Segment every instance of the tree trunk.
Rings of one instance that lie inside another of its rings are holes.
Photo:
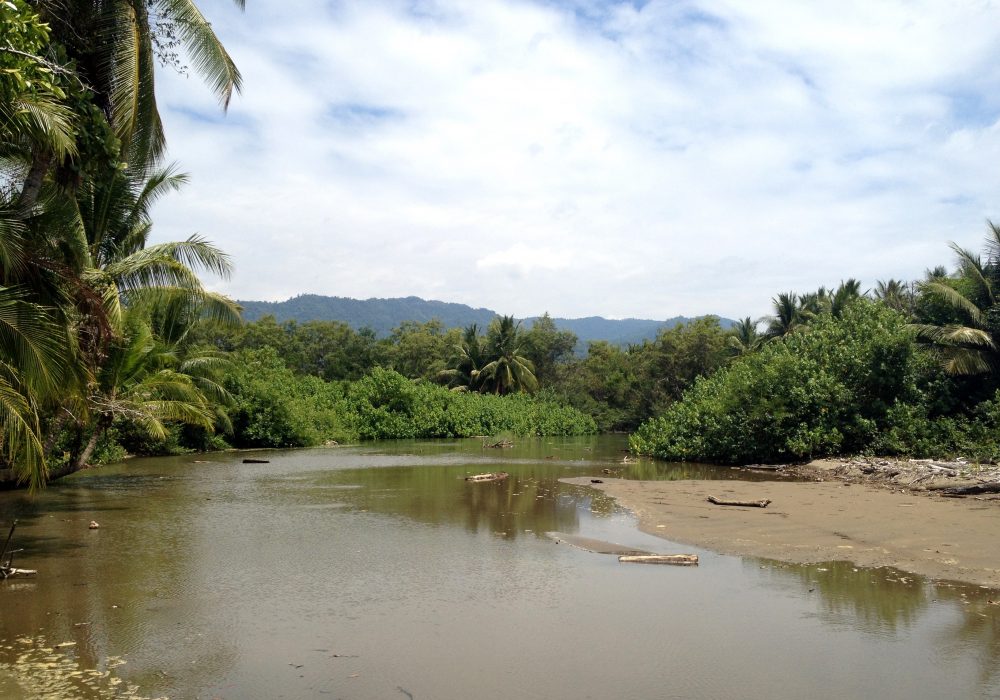
[[[43,151],[36,151],[33,155],[32,163],[24,183],[19,200],[19,206],[24,209],[29,209],[37,203],[44,178],[52,163],[52,155]]]
[[[100,438],[105,432],[108,426],[108,422],[102,419],[98,421],[93,433],[82,451],[76,460],[72,462],[73,466],[72,470],[64,473],[60,473],[59,476],[65,476],[66,474],[81,470],[87,467],[88,462],[94,451]]]

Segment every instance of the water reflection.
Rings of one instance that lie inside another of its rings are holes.
[[[1000,672],[1000,591],[967,584],[930,580],[922,576],[887,567],[869,569],[856,567],[849,562],[837,561],[811,565],[796,565],[769,560],[745,559],[744,566],[749,569],[759,568],[763,576],[786,584],[792,582],[807,593],[817,596],[819,603],[817,615],[824,623],[885,639],[897,639],[911,633],[914,628],[932,619],[934,655],[951,661],[974,660],[978,668],[978,680],[984,689],[995,684]]]
[[[924,577],[905,573],[891,568],[859,569],[849,562],[836,561],[813,565],[794,565],[767,561],[765,570],[780,578],[797,580],[808,592],[817,594],[822,602],[821,616],[828,624],[849,625],[873,634],[889,634],[910,626],[917,617],[925,611],[930,601],[929,591]]]

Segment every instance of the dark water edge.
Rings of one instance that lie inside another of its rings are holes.
[[[485,449],[475,440],[381,443],[321,449],[140,459],[72,476],[32,499],[22,492],[0,493],[0,523],[19,518],[20,565],[40,570],[37,579],[0,582],[0,698],[74,697],[267,698],[443,698],[1000,697],[1000,612],[987,589],[936,582],[888,569],[858,569],[842,562],[808,566],[718,555],[640,533],[633,517],[596,490],[560,484],[558,478],[614,471],[627,478],[747,478],[747,473],[705,465],[623,464],[624,437],[522,440],[511,450]],[[659,552],[693,551],[703,558],[698,568],[626,566],[609,557],[554,543],[545,532],[565,532]],[[501,470],[511,473],[504,482],[469,484],[464,475]],[[253,455],[271,460],[269,464],[242,464]]]

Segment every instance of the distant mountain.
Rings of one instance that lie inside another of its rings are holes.
[[[238,301],[244,310],[243,317],[250,322],[271,314],[279,322],[290,320],[302,322],[316,320],[341,321],[356,329],[371,328],[381,337],[387,336],[393,329],[405,321],[426,322],[437,318],[446,328],[463,327],[476,322],[483,329],[498,315],[495,311],[484,308],[474,308],[463,304],[426,300],[416,297],[359,300],[350,298],[304,294],[282,302]],[[557,328],[574,332],[583,347],[592,340],[604,340],[617,344],[637,343],[654,338],[659,330],[685,323],[694,319],[681,316],[662,321],[642,319],[611,320],[596,316],[576,319],[553,318]],[[734,323],[728,319],[720,319],[724,328]],[[525,326],[530,328],[536,318],[525,319]]]

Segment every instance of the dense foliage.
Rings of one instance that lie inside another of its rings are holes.
[[[595,433],[597,426],[592,419],[573,408],[563,405],[549,397],[532,396],[524,393],[505,395],[450,391],[442,387],[426,383],[416,383],[391,370],[376,368],[371,374],[349,387],[345,403],[346,423],[352,434],[364,439],[489,436],[502,434],[529,435],[578,435]]]
[[[231,323],[238,320],[235,304],[204,289],[198,273],[228,274],[228,257],[196,235],[177,243],[149,245],[151,206],[159,197],[183,183],[183,177],[161,163],[165,141],[155,101],[154,72],[157,50],[183,49],[224,106],[241,82],[238,72],[207,21],[190,0],[108,1],[85,3],[9,0],[0,5],[4,41],[0,48],[0,434],[3,466],[11,468],[19,480],[37,488],[48,479],[50,462],[61,474],[86,466],[121,428],[160,441],[180,424],[210,431],[227,423],[220,409],[228,400],[213,377],[214,358],[198,355],[186,340],[188,328],[207,315]]]
[[[998,400],[971,401],[969,384],[951,377],[935,350],[915,342],[916,329],[907,317],[887,305],[856,298],[837,315],[824,314],[739,359],[709,377],[698,380],[684,396],[657,417],[645,422],[630,440],[634,451],[674,460],[694,460],[734,463],[801,460],[822,455],[864,453],[932,456],[962,454],[981,459],[995,459],[999,454]]]

